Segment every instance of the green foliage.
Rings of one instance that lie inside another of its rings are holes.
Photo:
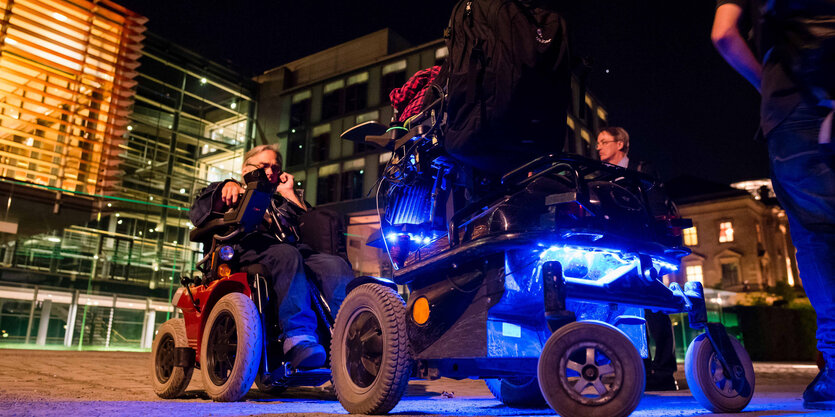
[[[794,287],[789,285],[784,281],[780,281],[773,287],[769,288],[769,292],[777,296],[778,296],[788,304],[791,304],[797,297],[797,293]]]

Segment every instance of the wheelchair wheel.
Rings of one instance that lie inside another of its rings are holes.
[[[622,332],[605,323],[575,322],[564,326],[552,334],[546,343],[538,363],[538,376],[540,388],[549,405],[563,417],[581,417],[590,416],[625,417],[632,413],[638,405],[644,390],[645,380],[643,361],[632,343]]]
[[[405,318],[405,303],[393,289],[377,284],[364,284],[355,289],[346,297],[337,315],[331,347],[331,355],[333,383],[339,401],[350,414],[385,414],[398,403],[405,391],[411,374],[411,364]]]
[[[201,346],[201,370],[206,393],[215,401],[237,401],[248,392],[255,379],[260,361],[263,340],[260,316],[253,302],[242,293],[230,293],[221,298],[213,308],[206,323]]]
[[[725,376],[722,366],[716,357],[716,353],[705,333],[701,334],[693,340],[688,348],[685,358],[685,375],[690,389],[693,395],[702,406],[714,413],[734,413],[742,411],[749,403],[754,395],[755,379],[752,362],[746,350],[736,338],[730,337],[731,342],[745,372],[746,379],[750,385],[751,389],[749,395],[743,396],[733,389],[730,379]]]
[[[194,368],[177,366],[176,359],[176,348],[183,348],[188,347],[185,325],[183,319],[170,319],[161,325],[153,342],[151,358],[151,376],[154,392],[161,398],[169,399],[178,397],[184,392],[191,380]]]
[[[494,379],[489,379],[485,380],[487,387],[494,397],[509,407],[522,408],[544,408],[548,406],[539,387],[538,379],[534,376],[528,377],[521,377]]]

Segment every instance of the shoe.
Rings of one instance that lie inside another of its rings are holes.
[[[806,389],[803,394],[803,408],[807,409],[826,410],[835,410],[835,370],[827,368],[820,372],[812,382]]]
[[[326,353],[322,345],[311,341],[302,341],[295,345],[287,352],[286,357],[293,368],[300,369],[309,369],[320,368],[324,366],[326,361]]]
[[[677,382],[673,376],[662,377],[653,374],[647,377],[645,391],[675,391],[679,390]]]

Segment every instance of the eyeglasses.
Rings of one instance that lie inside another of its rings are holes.
[[[596,146],[599,148],[609,143],[618,142],[615,140],[610,140],[608,141],[598,141]]]
[[[252,167],[255,169],[263,169],[265,170],[269,168],[270,169],[272,173],[280,175],[282,172],[280,165],[276,164],[268,164],[266,163],[258,164],[249,163],[245,165],[248,167]]]

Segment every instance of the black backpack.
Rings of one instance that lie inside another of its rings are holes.
[[[299,217],[299,228],[300,242],[308,245],[315,251],[321,253],[339,256],[346,260],[350,264],[347,256],[346,235],[346,230],[344,218],[342,215],[332,210],[321,208],[312,208]]]
[[[448,57],[439,78],[445,81],[448,95],[446,124],[444,130],[444,146],[452,156],[482,171],[500,175],[542,154],[561,152],[565,141],[566,116],[570,99],[570,68],[565,23],[556,6],[557,1],[535,0],[461,0],[454,8],[447,34]]]

